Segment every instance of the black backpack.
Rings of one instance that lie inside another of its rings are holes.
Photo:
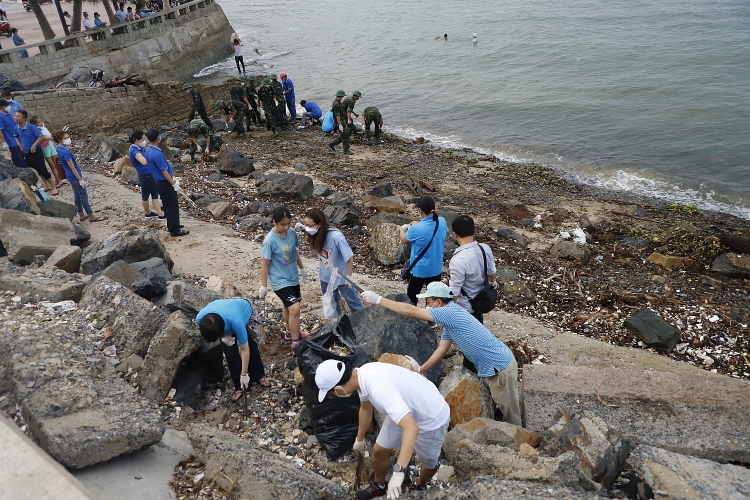
[[[497,299],[497,290],[490,285],[488,278],[486,253],[478,242],[478,247],[482,253],[484,262],[484,282],[482,290],[474,297],[470,299],[462,287],[461,294],[467,297],[472,308],[475,313],[480,314],[488,313],[490,311],[495,307]]]

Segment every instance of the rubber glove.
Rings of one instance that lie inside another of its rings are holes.
[[[361,293],[361,298],[365,301],[371,304],[375,304],[375,305],[379,304],[382,298],[382,297],[375,292],[373,291],[365,291]]]
[[[490,285],[493,289],[497,289],[498,285],[496,281],[492,281],[488,283],[490,284]]]
[[[411,356],[405,355],[405,357],[411,366],[413,370],[417,373],[421,373],[421,367],[419,363],[413,358]]]
[[[227,130],[228,132],[229,128],[229,123],[225,123],[225,130]]]
[[[225,335],[227,336],[222,336],[221,341],[227,346],[233,346],[235,343],[234,337],[230,335]]]
[[[269,288],[265,286],[261,286],[259,289],[258,294],[260,298],[265,298],[269,290]]]
[[[79,185],[84,189],[88,188],[87,187],[87,184],[85,180],[81,179],[79,182]]]
[[[305,228],[305,226],[303,223],[299,222],[297,222],[294,227],[294,228],[297,233],[301,233],[304,232]]]
[[[242,388],[248,388],[250,384],[250,379],[249,375],[241,375],[240,379],[240,383]]]
[[[387,498],[390,499],[398,498],[401,493],[401,489],[405,474],[402,472],[394,472],[388,484]]]
[[[304,268],[300,268],[299,271],[300,281],[303,282],[307,280],[307,273],[305,269]]]
[[[3,142],[3,149],[5,150],[9,150],[9,147],[7,143],[5,142]]]
[[[401,227],[402,230],[403,228],[404,232],[407,232],[409,230],[410,226],[410,224],[403,224]]]
[[[364,455],[365,451],[365,444],[364,440],[358,441],[355,437],[355,442],[353,446],[353,451],[358,452]]]
[[[198,153],[202,153],[203,151],[201,146],[199,145],[198,144],[197,148],[196,148]]]

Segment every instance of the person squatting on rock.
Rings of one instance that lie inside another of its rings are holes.
[[[59,163],[56,148],[52,139],[48,139],[43,142],[40,145],[45,160],[49,166],[54,178],[55,186],[59,189],[65,181],[66,179],[62,165]],[[52,138],[52,134],[50,132],[45,126],[43,119],[39,116],[33,116],[31,121],[41,132],[43,136]]]
[[[352,96],[348,97],[342,101],[340,98],[346,95],[342,89],[336,93],[336,99],[333,103],[332,110],[336,121],[335,130],[338,130],[339,125],[343,125],[343,130],[340,136],[330,143],[329,146],[334,151],[336,145],[343,143],[343,153],[349,155],[353,154],[350,150],[350,139],[352,134],[356,128],[353,121],[352,115],[358,116],[354,111],[354,107],[358,99],[361,98],[361,91],[354,91]]]
[[[86,181],[83,179],[82,172],[74,156],[70,151],[71,140],[68,131],[57,131],[54,136],[54,140],[57,145],[58,156],[63,166],[67,179],[73,190],[74,194],[74,203],[78,209],[79,221],[83,222],[88,219],[91,223],[107,219],[107,217],[94,215],[94,210],[90,207]]]
[[[503,420],[518,426],[522,426],[517,387],[518,369],[516,360],[509,348],[467,311],[456,303],[449,287],[438,281],[428,284],[426,292],[416,297],[425,299],[426,305],[425,309],[384,298],[372,291],[362,292],[362,299],[369,303],[378,305],[404,316],[436,323],[444,326],[439,346],[427,361],[420,366],[413,358],[408,357],[413,369],[419,373],[425,372],[441,361],[453,342],[476,368],[476,373],[486,381],[493,399],[503,415]]]
[[[296,121],[297,120],[296,111],[295,97],[294,86],[292,80],[288,78],[287,74],[283,72],[279,75],[282,81],[282,86],[287,108],[288,108],[291,120]]]
[[[261,86],[258,90],[258,97],[264,110],[267,130],[272,130],[274,137],[278,135],[277,127],[281,121],[279,114],[273,89],[270,84],[270,79],[264,77]]]
[[[56,184],[52,182],[52,174],[47,170],[43,152],[40,146],[43,142],[52,140],[52,136],[44,136],[40,130],[33,124],[27,122],[28,116],[28,111],[21,109],[14,113],[14,118],[17,125],[20,142],[21,151],[25,154],[25,161],[27,166],[34,169],[43,180],[45,191],[50,191],[53,196],[59,194]]]
[[[402,225],[399,231],[399,236],[402,243],[411,243],[410,265],[412,266],[407,288],[407,294],[412,303],[416,305],[418,300],[417,295],[425,285],[441,279],[443,263],[444,244],[447,233],[447,223],[443,217],[439,217],[435,210],[434,200],[427,195],[417,200],[416,205],[420,220],[408,224]]]
[[[287,328],[284,338],[291,342],[292,349],[298,344],[299,340],[309,337],[309,332],[300,331],[300,309],[301,297],[300,278],[304,281],[307,275],[298,252],[299,241],[296,232],[291,226],[291,214],[287,207],[276,207],[272,215],[272,220],[274,227],[265,237],[262,246],[261,286],[257,294],[262,298],[269,292],[269,284],[282,303],[282,315]]]
[[[232,100],[227,101],[221,100],[217,100],[215,106],[220,110],[224,112],[225,126],[226,130],[229,130],[229,123],[230,119],[234,119],[234,132],[236,132],[238,138],[246,136],[243,123],[245,110],[246,107],[244,102]]]
[[[362,454],[365,450],[364,436],[372,422],[374,409],[386,416],[373,448],[372,463],[374,479],[366,489],[358,492],[356,498],[361,500],[379,497],[387,494],[387,498],[396,498],[401,494],[402,484],[414,451],[422,465],[418,479],[408,487],[409,491],[426,489],[427,484],[437,471],[441,449],[450,420],[450,408],[434,384],[419,374],[402,367],[386,363],[372,362],[352,370],[339,360],[326,360],[319,365],[315,374],[315,382],[319,389],[318,399],[320,403],[327,397],[349,397],[357,390],[360,399],[359,426],[353,449]],[[400,448],[397,460],[393,467],[390,481],[386,486],[385,481],[392,453],[395,448]]]
[[[190,233],[180,225],[178,197],[175,185],[179,186],[174,178],[172,169],[163,153],[159,147],[160,139],[160,132],[156,129],[149,129],[145,134],[147,139],[150,143],[145,152],[144,156],[153,177],[156,181],[156,185],[158,192],[163,204],[163,210],[167,220],[167,228],[170,234],[174,237],[184,236]]]
[[[187,133],[191,143],[189,151],[192,163],[196,163],[195,156],[196,152],[201,153],[205,150],[198,144],[198,137],[204,137],[206,141],[205,152],[209,154],[210,150],[218,152],[221,146],[222,142],[214,135],[212,130],[208,126],[201,118],[191,120],[187,129]]]
[[[331,281],[333,269],[338,269],[351,278],[353,271],[353,252],[342,232],[337,228],[330,226],[325,214],[320,209],[314,208],[307,212],[304,218],[304,225],[299,223],[295,228],[306,233],[308,242],[319,258],[319,276],[322,292],[325,294]],[[364,307],[357,292],[349,283],[345,282],[333,291],[333,297],[336,308],[337,315],[341,316],[340,294],[344,297],[352,314]]]
[[[231,399],[236,402],[242,395],[243,389],[247,389],[253,381],[266,388],[271,384],[265,374],[264,367],[258,346],[253,336],[251,320],[253,312],[253,305],[247,300],[242,298],[218,299],[210,303],[201,310],[196,317],[200,332],[206,342],[214,342],[221,339],[221,345],[231,376],[235,391]]]
[[[373,144],[371,137],[370,128],[371,124],[374,124],[374,143],[379,143],[381,139],[381,132],[383,125],[383,119],[377,107],[371,106],[364,109],[361,119],[364,129],[366,141],[371,145]]]
[[[156,218],[160,221],[167,221],[166,217],[161,209],[159,193],[156,187],[156,181],[153,176],[147,161],[143,153],[148,146],[148,142],[143,131],[137,130],[132,133],[130,137],[129,159],[132,165],[136,169],[141,189],[141,198],[145,219],[152,219]],[[151,199],[151,209],[149,206],[149,196]]]
[[[207,114],[205,106],[201,96],[200,92],[189,83],[185,83],[182,88],[192,97],[192,107],[187,119],[189,122],[193,120],[197,114],[209,127],[213,132],[213,125]]]
[[[322,117],[322,111],[320,107],[313,101],[300,100],[300,104],[305,110],[303,113],[298,129],[304,129],[307,124],[308,119],[314,125],[316,121]]]

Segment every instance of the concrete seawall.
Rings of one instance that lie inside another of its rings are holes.
[[[212,0],[195,0],[179,7],[150,16],[139,22],[115,25],[9,49],[0,50],[0,71],[5,77],[21,81],[29,88],[46,88],[48,83],[55,84],[71,72],[84,75],[80,81],[84,83],[87,79],[85,65],[105,71],[105,80],[131,73],[136,73],[152,82],[187,79],[204,67],[231,55],[231,50],[228,43],[229,35],[233,30],[221,7]],[[32,57],[21,59],[18,52],[26,48]]]

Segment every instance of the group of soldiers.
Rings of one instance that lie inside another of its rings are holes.
[[[332,111],[334,119],[334,133],[338,133],[341,126],[341,134],[329,144],[330,149],[335,151],[335,146],[339,144],[343,144],[343,153],[349,155],[353,154],[350,150],[350,142],[351,136],[356,130],[352,116],[360,117],[354,110],[355,104],[363,96],[359,90],[355,90],[351,96],[347,97],[345,91],[339,89],[332,104]],[[383,120],[378,108],[371,106],[364,109],[361,119],[364,127],[366,143],[373,144],[371,139],[370,126],[374,123],[374,138],[377,143],[380,139]]]

